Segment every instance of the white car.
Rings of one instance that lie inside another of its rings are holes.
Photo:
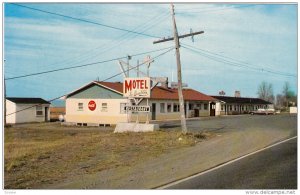
[[[272,115],[276,114],[275,109],[270,109],[272,108],[268,109],[263,109],[261,108],[256,111],[251,111],[250,114],[255,115],[253,114],[258,114],[265,115],[274,114]]]

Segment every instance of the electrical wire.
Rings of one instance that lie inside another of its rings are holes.
[[[75,17],[62,14],[48,11],[43,10],[27,6],[18,4],[16,3],[10,3],[10,4],[21,7],[36,11],[45,13],[49,14],[66,18],[83,22],[100,26],[113,29],[116,30],[123,31],[136,34],[145,36],[153,38],[159,38],[159,37],[147,34],[134,31],[126,29],[113,26],[96,22],[90,21],[88,20]]]
[[[131,70],[136,69],[136,68],[141,66],[161,56],[166,54],[167,53],[171,51],[176,48],[174,48],[172,45],[171,49],[169,46],[170,49],[156,56],[151,59],[149,59],[149,60],[137,65],[130,68],[127,70]],[[36,104],[32,106],[24,108],[24,109],[19,110],[12,113],[7,114],[4,116],[7,116],[18,113],[19,112],[21,112],[27,110],[36,106],[39,106],[43,104],[41,103],[37,104]],[[120,75],[124,73],[125,73],[125,71],[121,71],[120,73],[113,75],[99,82],[104,82]],[[70,93],[66,94],[65,94],[61,96],[48,100],[48,102],[51,102],[55,100],[59,99],[68,95]],[[137,54],[135,55],[139,55],[141,54]],[[144,52],[143,54],[145,54]]]
[[[129,37],[135,38],[134,37],[138,36],[138,34],[133,34],[129,32],[126,32],[126,33],[122,35],[116,40],[111,41],[100,46],[89,50],[83,54],[70,58],[60,61],[62,62],[57,62],[44,66],[43,67],[43,68],[52,66],[56,65],[60,65],[79,64],[81,63],[97,56],[100,54],[106,53],[116,47],[119,47],[121,43],[127,42]],[[160,14],[153,17],[147,21],[131,30],[134,31],[142,28],[144,30],[140,32],[142,33],[146,32],[146,31],[159,23],[168,16],[168,13],[164,12]],[[99,50],[97,53],[93,54],[91,53],[95,50],[98,50],[101,49],[99,53]],[[151,25],[152,21],[155,21],[155,23]],[[145,30],[144,27],[148,27]],[[77,59],[77,62],[73,62],[76,61]]]
[[[210,54],[218,56],[222,58],[223,58],[235,61],[234,63],[238,64],[242,66],[245,66],[252,69],[257,69],[265,71],[272,73],[276,73],[281,74],[287,76],[295,76],[295,77],[297,76],[289,73],[283,72],[269,68],[270,67],[263,67],[251,64],[250,63],[239,60],[226,56],[222,55],[206,50],[195,47],[192,46],[187,44],[182,44],[184,45],[197,50],[203,51]]]
[[[127,56],[122,56],[124,57],[119,57],[112,59],[96,62],[85,64],[74,66],[62,68],[46,71],[45,71],[23,75],[7,78],[4,80],[12,80],[27,77],[39,75],[44,74],[60,71],[72,69],[78,68],[100,64],[117,60],[119,60],[127,58]],[[159,49],[146,52],[143,52],[138,54],[130,55],[133,56],[137,56],[142,55],[159,51],[165,50],[170,48],[172,47],[167,47],[165,48]]]
[[[279,71],[269,70],[265,68],[261,68],[255,67],[248,65],[240,63],[234,62],[218,57],[207,54],[204,53],[198,50],[194,49],[190,47],[185,47],[188,45],[184,44],[182,44],[182,47],[197,54],[219,62],[224,63],[228,65],[238,67],[251,69],[256,71],[272,73],[273,74],[290,77],[297,77],[297,76],[292,74],[280,72]],[[185,46],[183,45],[187,45]],[[224,55],[223,57],[225,57]]]
[[[214,9],[207,9],[207,10],[190,12],[182,11],[176,12],[176,14],[194,14],[201,13],[212,12],[216,12],[220,11],[233,9],[240,8],[246,8],[251,6],[255,6],[253,5],[239,5],[241,6],[236,6],[228,7],[217,9],[218,8]]]

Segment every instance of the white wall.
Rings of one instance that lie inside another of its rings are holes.
[[[16,104],[8,100],[6,100],[6,115],[7,115],[9,116],[6,116],[6,122],[9,123],[13,124],[16,123],[16,114],[12,114],[10,115],[7,114],[14,113],[16,110]]]
[[[121,103],[127,103],[127,99],[85,99],[73,98],[70,98],[66,99],[66,114],[65,118],[66,122],[85,123],[109,124],[115,124],[119,122],[127,122],[127,114],[122,114],[120,110]],[[91,100],[95,101],[96,105],[96,110],[92,111],[88,108],[88,104]],[[79,110],[78,107],[78,103],[83,103],[83,110]],[[103,110],[102,107],[102,103],[107,103],[107,110]]]
[[[8,116],[7,117],[7,123],[11,123],[13,124],[18,123],[37,122],[44,122],[45,120],[45,107],[48,107],[48,122],[50,119],[50,114],[49,105],[42,105],[43,115],[39,116],[36,115],[36,104],[16,104],[8,100],[6,101],[7,113],[8,114],[13,113],[15,113]]]
[[[290,113],[292,114],[296,114],[297,112],[297,107],[290,107]]]

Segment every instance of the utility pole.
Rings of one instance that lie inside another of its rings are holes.
[[[182,90],[182,78],[181,69],[180,52],[179,50],[180,46],[179,42],[179,38],[182,38],[195,35],[204,33],[204,31],[202,31],[191,33],[184,35],[178,36],[177,28],[175,19],[174,6],[175,5],[171,4],[172,17],[173,23],[173,27],[174,37],[172,38],[164,39],[152,42],[154,44],[168,41],[173,40],[175,41],[176,55],[177,68],[178,88],[178,92],[180,108],[180,112],[181,124],[183,134],[186,134],[187,132],[186,121],[184,107],[184,102]]]
[[[7,124],[6,123],[6,90],[5,77],[4,78],[4,126],[5,128]],[[4,66],[5,68],[5,63],[6,61],[4,58]]]

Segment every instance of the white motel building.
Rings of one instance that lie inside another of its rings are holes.
[[[150,107],[150,112],[138,113],[131,112],[127,113],[124,109],[126,105],[132,105],[127,98],[123,96],[123,83],[119,82],[104,82],[94,81],[74,91],[65,96],[66,102],[66,108],[65,123],[68,124],[87,126],[107,126],[116,124],[120,122],[133,122],[137,120],[140,122],[144,122],[147,118],[150,120],[180,119],[178,96],[178,90],[175,88],[169,88],[167,83],[161,86],[155,86],[151,91],[151,95],[148,100],[148,104]],[[185,103],[185,109],[186,117],[215,116],[215,111],[217,99],[204,94],[192,89],[184,88],[183,91],[183,95]],[[147,100],[143,99],[138,106],[147,106]]]

